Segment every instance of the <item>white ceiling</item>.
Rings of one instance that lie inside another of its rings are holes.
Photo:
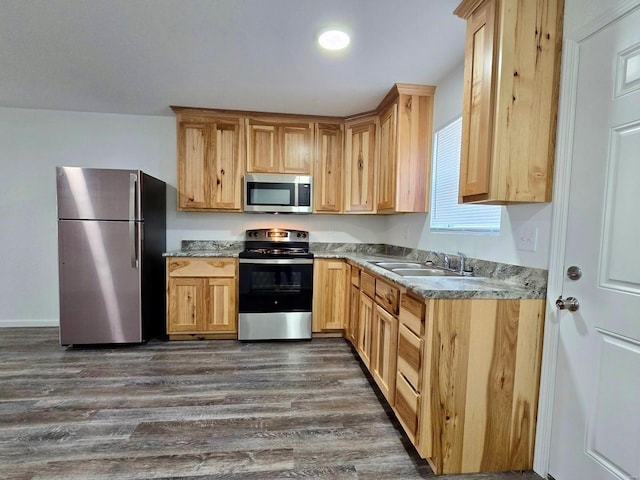
[[[451,13],[461,0],[0,0],[0,106],[146,115],[171,115],[170,105],[343,116],[373,109],[394,83],[436,84],[463,59],[465,23]],[[322,29],[339,25],[349,32],[353,41],[346,51],[334,55],[319,50],[315,38]]]

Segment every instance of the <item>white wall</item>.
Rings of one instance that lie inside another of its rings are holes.
[[[296,228],[312,231],[311,241],[320,242],[346,242],[385,243],[452,253],[462,251],[472,257],[546,269],[548,261],[551,207],[547,205],[526,205],[503,208],[502,227],[500,235],[467,235],[430,233],[428,213],[382,216],[362,216],[310,215],[300,216],[220,213],[176,212],[176,141],[174,117],[135,116],[4,108],[0,108],[0,162],[3,174],[3,187],[0,191],[0,247],[4,253],[3,268],[0,278],[0,325],[58,324],[57,243],[55,181],[55,166],[62,165],[114,168],[138,168],[168,182],[167,250],[179,249],[182,239],[242,240],[245,229],[272,226]],[[461,62],[437,87],[433,125],[440,127],[460,114],[463,70]],[[537,252],[526,252],[516,249],[516,237],[521,227],[538,229]]]
[[[535,204],[502,207],[502,221],[500,234],[494,235],[439,233],[429,231],[429,214],[411,214],[390,216],[387,225],[386,243],[416,248],[453,253],[460,251],[471,257],[500,262],[546,269],[548,265],[551,217],[551,204],[536,205]],[[462,114],[463,61],[437,84],[434,108],[434,132]],[[522,251],[517,248],[515,240],[522,229],[537,230],[537,244],[535,252]]]
[[[181,239],[204,239],[241,240],[245,229],[264,226],[295,227],[312,231],[312,241],[329,242],[384,242],[385,217],[345,216],[287,216],[177,212],[175,208],[176,164],[175,117],[137,116],[0,108],[0,163],[2,167],[3,183],[0,193],[0,249],[3,253],[2,270],[0,274],[0,326],[58,324],[57,242],[55,167],[59,165],[111,168],[138,168],[169,183],[167,227],[167,249],[179,249]]]

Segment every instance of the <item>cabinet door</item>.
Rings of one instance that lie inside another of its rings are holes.
[[[358,287],[351,285],[350,314],[348,320],[349,324],[347,332],[347,337],[353,346],[357,348],[358,334],[359,315],[360,301],[360,291]]]
[[[181,277],[179,278],[169,278],[168,283],[168,302],[167,333],[190,333],[199,331],[201,327],[200,323],[204,312],[206,303],[204,289],[204,279],[198,278]]]
[[[492,78],[495,18],[495,0],[489,0],[475,10],[467,22],[463,103],[463,113],[460,182],[460,197],[485,194],[489,193],[489,180],[492,150],[493,126],[493,95]]]
[[[346,157],[346,186],[345,211],[350,212],[374,213],[374,192],[376,141],[376,120],[372,119],[361,123],[348,125],[345,133],[346,137],[345,153]]]
[[[300,124],[286,124],[279,127],[280,142],[281,148],[281,167],[282,173],[295,173],[307,175],[311,175],[311,160],[313,148],[313,131],[312,124],[308,123],[302,123]]]
[[[192,210],[197,209],[237,210],[241,208],[242,155],[244,151],[241,144],[242,122],[238,119],[205,119],[199,116],[196,120],[187,118],[178,123],[178,209]]]
[[[349,276],[348,265],[343,260],[331,260],[319,259],[314,262],[313,317],[313,332],[319,332],[325,330],[344,329],[347,310]]]
[[[370,368],[371,356],[371,343],[372,326],[374,311],[374,304],[373,300],[362,292],[360,292],[359,303],[359,314],[357,344],[357,349],[363,362],[368,369]]]
[[[389,313],[380,306],[376,304],[373,319],[373,326],[371,362],[370,370],[373,376],[385,397],[391,406],[394,406],[395,396],[396,366],[397,356],[397,343],[398,323],[397,318]]]
[[[241,160],[243,149],[241,142],[242,137],[242,124],[239,120],[233,123],[217,122],[209,127],[209,134],[208,163],[210,167],[205,180],[206,184],[210,185],[209,199],[211,208],[225,210],[241,210],[241,200],[243,164]]]
[[[343,163],[342,159],[343,145],[343,131],[341,125],[323,124],[318,124],[316,128],[316,151],[313,176],[314,202],[314,211],[320,213],[325,212],[338,213],[342,211],[343,173]]]
[[[278,173],[280,170],[278,130],[276,126],[271,124],[252,119],[247,119],[247,172],[252,173]]]
[[[182,121],[178,125],[178,209],[196,209],[209,207],[210,191],[210,184],[207,180],[209,176],[209,166],[207,157],[208,143],[208,125],[203,122]]]
[[[235,278],[208,278],[206,281],[206,300],[207,308],[203,318],[204,323],[203,330],[207,332],[233,332],[237,331],[236,322],[237,324],[237,291]]]
[[[377,210],[392,210],[395,208],[396,178],[397,140],[396,136],[397,114],[397,104],[393,103],[380,115],[380,131],[379,166],[377,180]]]

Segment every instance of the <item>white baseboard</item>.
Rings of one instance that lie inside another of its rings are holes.
[[[59,318],[54,318],[52,319],[19,319],[15,320],[11,319],[0,319],[0,328],[11,327],[59,327]]]

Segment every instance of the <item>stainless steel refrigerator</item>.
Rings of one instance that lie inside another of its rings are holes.
[[[165,337],[165,269],[162,255],[166,248],[166,184],[138,170],[124,170],[69,167],[57,167],[58,244],[59,266],[60,345],[143,343],[153,337]]]

